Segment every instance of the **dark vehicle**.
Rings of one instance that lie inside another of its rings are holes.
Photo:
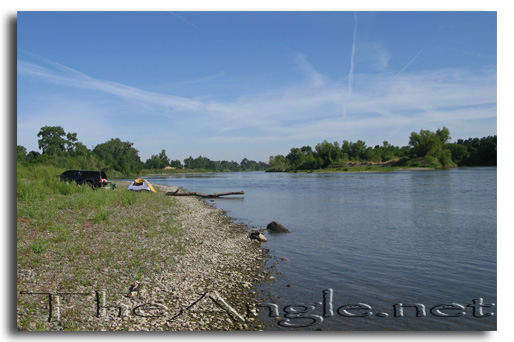
[[[69,182],[73,181],[79,184],[86,184],[92,188],[100,187],[103,186],[108,185],[108,181],[105,172],[99,171],[94,171],[72,170],[68,170],[60,175],[60,180]]]

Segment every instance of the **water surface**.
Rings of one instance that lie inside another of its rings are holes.
[[[189,191],[207,193],[245,190],[245,195],[234,198],[223,198],[207,201],[242,223],[261,229],[272,221],[278,221],[291,230],[290,234],[272,235],[264,232],[269,241],[264,244],[274,257],[275,282],[263,284],[262,291],[271,295],[263,299],[263,303],[275,304],[285,320],[280,325],[263,311],[259,317],[272,325],[269,329],[288,330],[496,330],[496,323],[495,308],[472,306],[473,300],[483,299],[483,304],[496,303],[496,168],[461,168],[441,171],[410,171],[374,173],[293,174],[256,172],[238,173],[177,174],[172,176],[148,178],[151,183],[180,186]],[[443,309],[441,304],[452,305]],[[399,313],[403,305],[403,318]]]

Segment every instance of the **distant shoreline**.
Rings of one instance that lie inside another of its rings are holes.
[[[422,167],[414,167],[410,166],[408,167],[383,165],[379,164],[375,165],[365,165],[351,166],[345,166],[332,168],[328,168],[309,170],[286,170],[288,169],[279,170],[265,171],[271,173],[334,173],[352,173],[373,172],[377,173],[388,172],[415,171],[432,171],[448,169],[449,168]]]
[[[283,173],[324,173],[347,172],[383,172],[406,171],[426,171],[441,170],[437,168],[427,167],[401,167],[383,166],[355,166],[319,169],[311,170],[292,170],[270,171],[218,171],[199,169],[161,170],[163,169],[145,170],[139,174],[142,176],[146,177],[151,176],[161,176],[183,174],[193,174],[216,173],[254,172]],[[131,176],[127,176],[126,178],[131,178]]]
[[[332,169],[311,170],[309,171],[289,171],[292,173],[300,172],[305,173],[365,173],[367,172],[372,173],[376,173],[381,172],[379,173],[391,172],[414,171],[432,171],[441,170],[436,168],[422,167],[409,167],[405,168],[399,167],[392,169],[385,169],[378,167],[374,168],[359,170],[353,170],[349,167],[348,170]]]

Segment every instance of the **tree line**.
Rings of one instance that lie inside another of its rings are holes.
[[[140,158],[138,149],[134,148],[133,143],[114,138],[104,143],[99,144],[90,149],[77,139],[77,133],[66,133],[62,126],[43,126],[37,135],[39,148],[42,152],[32,151],[28,152],[24,146],[17,145],[17,162],[24,166],[39,164],[51,165],[66,169],[108,169],[111,176],[124,175],[136,175],[145,169],[162,169],[167,167],[179,169],[200,169],[208,171],[261,171],[269,168],[266,163],[252,161],[245,158],[239,163],[232,161],[212,161],[205,157],[200,156],[195,159],[191,157],[185,159],[183,164],[180,160],[171,160],[163,149],[159,154],[153,155],[144,162]]]
[[[269,163],[252,161],[245,158],[240,162],[230,161],[214,161],[201,155],[196,158],[190,156],[182,161],[170,159],[163,148],[160,153],[153,155],[144,162],[140,159],[138,150],[134,148],[133,143],[115,138],[89,149],[77,139],[77,133],[68,133],[60,126],[46,126],[41,128],[38,134],[38,147],[42,152],[33,151],[27,152],[26,148],[20,145],[17,146],[17,160],[21,165],[46,164],[67,169],[108,169],[111,176],[124,175],[138,175],[145,169],[157,170],[167,168],[203,170],[216,172],[231,171],[283,171],[310,170],[343,167],[353,163],[375,163],[396,166],[428,167],[443,168],[457,166],[497,166],[497,135],[480,138],[459,139],[451,144],[450,130],[444,127],[435,131],[425,130],[411,133],[408,146],[399,147],[392,145],[387,141],[383,141],[382,145],[368,146],[361,140],[354,142],[346,140],[331,143],[325,140],[314,147],[306,146],[299,148],[293,147],[287,155],[270,156]]]
[[[354,143],[344,139],[340,145],[338,141],[331,143],[325,140],[314,147],[307,146],[291,148],[287,155],[270,156],[268,172],[276,172],[302,170],[310,170],[342,167],[357,163],[372,163],[395,166],[445,168],[457,166],[497,166],[497,135],[480,138],[470,138],[466,140],[460,139],[452,143],[449,129],[444,127],[433,132],[429,130],[423,130],[411,133],[408,146],[399,147],[391,145],[388,141],[384,141],[382,145],[368,146],[361,139]]]

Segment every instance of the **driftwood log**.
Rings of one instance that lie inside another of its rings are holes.
[[[219,193],[209,194],[203,194],[195,192],[179,192],[180,189],[177,190],[173,192],[167,192],[166,195],[175,196],[195,196],[205,198],[215,198],[223,196],[234,195],[240,195],[244,194],[244,191],[234,192]]]

